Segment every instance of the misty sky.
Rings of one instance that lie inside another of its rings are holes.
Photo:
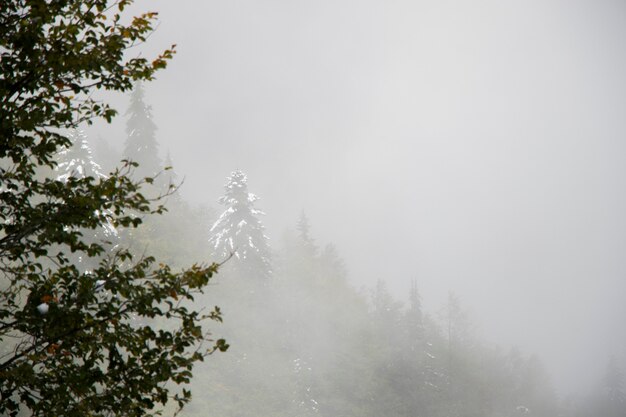
[[[609,354],[626,358],[626,162],[626,4],[620,0],[432,1],[332,0],[215,0],[209,1],[142,1],[132,11],[159,10],[162,23],[141,53],[148,57],[175,42],[179,46],[174,61],[147,89],[147,99],[153,107],[163,154],[169,150],[178,174],[186,177],[182,194],[191,201],[215,205],[227,175],[236,168],[248,173],[250,189],[261,197],[258,206],[268,214],[264,219],[272,244],[279,246],[284,229],[293,226],[304,208],[319,243],[334,242],[347,263],[351,280],[358,288],[384,278],[398,297],[405,300],[411,279],[417,279],[427,311],[437,312],[451,288],[461,297],[485,339],[507,346],[514,344],[542,356],[562,392],[585,388],[604,371]],[[112,127],[97,124],[94,131],[120,148],[125,136],[122,116]],[[114,100],[123,114],[128,99],[121,97]]]

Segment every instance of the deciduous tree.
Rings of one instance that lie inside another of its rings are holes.
[[[141,192],[141,185],[152,180],[132,181],[127,175],[133,168],[128,164],[107,177],[94,174],[57,178],[54,171],[56,154],[71,147],[70,131],[99,117],[109,120],[117,113],[107,104],[97,100],[96,90],[128,91],[137,80],[151,80],[157,70],[165,67],[175,50],[168,49],[151,61],[143,57],[127,58],[129,48],[146,40],[158,15],[152,11],[125,22],[121,15],[131,0],[5,0],[0,10],[0,415],[93,416],[141,416],[173,400],[182,407],[189,399],[188,391],[171,391],[171,383],[182,384],[189,382],[193,364],[215,349],[226,349],[224,340],[202,346],[206,336],[200,324],[203,318],[221,320],[219,309],[203,314],[192,309],[190,302],[217,270],[217,265],[193,266],[178,273],[149,257],[135,258],[125,249],[109,253],[102,242],[86,239],[84,233],[110,224],[119,229],[141,224],[141,215],[161,213],[164,208],[148,200]],[[96,269],[82,270],[73,261],[75,254],[98,260]],[[148,320],[169,320],[161,329],[137,323]],[[133,322],[132,316],[145,319]]]

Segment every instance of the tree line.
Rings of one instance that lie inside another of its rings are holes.
[[[407,277],[407,296],[403,303],[393,298],[382,278],[370,291],[357,290],[348,281],[347,268],[333,244],[319,247],[311,232],[311,226],[304,211],[276,248],[271,248],[262,221],[263,212],[256,206],[259,198],[248,190],[248,177],[240,170],[228,175],[222,196],[216,199],[221,208],[194,208],[176,193],[168,202],[166,215],[145,220],[143,226],[117,238],[120,244],[139,250],[149,249],[175,266],[202,259],[227,260],[210,291],[196,300],[201,306],[219,304],[227,320],[216,331],[231,344],[229,351],[202,364],[195,373],[192,386],[195,398],[183,415],[352,416],[445,416],[482,417],[526,414],[536,416],[621,416],[625,405],[619,366],[613,361],[598,392],[583,401],[565,403],[560,401],[538,356],[486,344],[473,333],[471,320],[453,292],[439,312],[424,312],[419,291],[419,277]],[[176,175],[159,157],[156,128],[141,85],[132,92],[128,111],[127,138],[121,157],[132,154],[140,166],[153,167],[141,175],[163,175],[151,186],[157,194],[168,187]],[[81,164],[69,152],[59,155],[58,174],[65,177],[70,167],[99,175],[94,157],[83,157]],[[77,131],[74,149],[89,150],[84,135]]]
[[[482,342],[472,331],[472,324],[459,299],[452,291],[439,312],[424,312],[419,291],[419,277],[407,277],[407,298],[401,302],[393,298],[382,278],[370,291],[358,290],[350,284],[345,264],[333,244],[319,246],[312,234],[308,218],[303,211],[276,248],[270,247],[262,221],[263,213],[257,206],[259,198],[248,190],[248,177],[241,171],[234,171],[227,178],[222,196],[216,199],[221,209],[191,209],[179,196],[174,202],[170,217],[166,216],[134,238],[137,245],[146,245],[150,242],[167,242],[161,254],[178,253],[181,244],[187,256],[195,251],[197,258],[228,259],[210,292],[200,299],[204,305],[219,304],[227,319],[218,332],[230,342],[231,350],[201,365],[194,378],[193,389],[196,398],[184,415],[371,416],[508,416],[522,414],[547,417],[596,415],[610,417],[624,415],[624,398],[621,374],[616,360],[610,361],[605,380],[598,383],[598,391],[575,401],[560,401],[540,358],[534,355],[526,355],[514,348],[506,349]],[[150,109],[134,97],[128,113],[133,120],[151,120],[147,112],[140,118],[133,109]],[[129,133],[125,149],[133,139]],[[156,150],[156,139],[150,140]]]

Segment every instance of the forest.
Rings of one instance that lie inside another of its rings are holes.
[[[153,52],[143,49],[161,23],[157,11],[127,16],[132,0],[10,0],[0,10],[0,415],[22,416],[357,417],[626,417],[626,390],[620,346],[623,335],[621,292],[622,237],[615,212],[621,216],[619,146],[611,142],[620,129],[607,130],[604,145],[583,153],[586,137],[563,147],[568,131],[566,121],[578,118],[540,109],[553,90],[529,85],[542,99],[527,100],[518,90],[502,90],[502,74],[520,76],[495,55],[457,46],[474,36],[500,52],[511,53],[474,26],[445,33],[428,20],[450,24],[445,16],[465,16],[419,4],[422,25],[417,31],[407,2],[388,9],[378,2],[305,5],[286,7],[223,4],[222,14],[184,13],[189,31],[201,28],[212,35],[187,37],[191,44],[204,43],[223,60],[175,69],[176,81],[153,86],[179,50],[177,44]],[[525,339],[555,342],[536,351],[478,331],[481,323],[469,307],[481,304]],[[554,350],[564,357],[592,356],[555,380],[554,365],[543,357]],[[491,281],[520,295],[472,298],[466,286],[489,287]],[[432,284],[449,285],[449,274],[469,282],[460,292],[452,284],[443,303],[431,301]],[[537,18],[535,11],[491,7],[511,24]],[[519,110],[497,114],[501,102],[518,105],[531,122],[519,128]],[[150,100],[165,91],[169,110],[157,112]],[[478,61],[499,67],[473,73],[464,66]],[[350,239],[324,241],[338,224]],[[196,186],[214,182],[223,179],[221,194]],[[519,42],[504,26],[488,26]],[[471,9],[466,15],[483,23],[484,16]],[[190,165],[193,155],[201,159],[202,171]],[[416,228],[426,239],[406,239]],[[561,39],[544,26],[546,39]],[[608,121],[619,105],[599,117]],[[199,124],[204,136],[189,134]],[[420,71],[408,71],[418,57]],[[540,295],[527,290],[539,282]],[[595,341],[592,329],[607,336]],[[488,261],[472,256],[487,252]],[[561,104],[585,101],[559,99]],[[114,119],[125,128],[115,131]],[[191,177],[199,171],[210,178]],[[189,101],[173,99],[183,93]]]
[[[473,324],[458,297],[451,290],[446,304],[436,311],[423,311],[418,277],[406,276],[406,299],[398,300],[391,295],[383,278],[372,288],[354,288],[348,276],[348,267],[333,244],[317,242],[305,211],[296,214],[276,248],[269,245],[257,196],[248,189],[248,177],[241,171],[233,171],[225,180],[223,196],[216,196],[214,207],[193,206],[176,193],[167,198],[166,214],[148,218],[138,230],[118,235],[119,243],[138,252],[147,250],[177,268],[206,258],[226,262],[205,295],[195,301],[197,307],[221,306],[225,323],[211,326],[209,330],[230,344],[228,351],[212,355],[196,367],[191,384],[193,399],[182,415],[195,416],[353,416],[498,417],[524,414],[535,416],[623,416],[626,411],[622,372],[615,360],[606,357],[606,377],[597,383],[598,391],[581,398],[560,398],[539,356],[518,349],[486,343],[473,333]],[[160,160],[156,126],[142,86],[137,86],[130,95],[126,116],[127,136],[124,149],[118,152],[103,139],[93,145],[79,129],[74,132],[75,147],[59,156],[59,178],[77,172],[98,176],[114,168],[116,160],[126,157],[139,162],[138,176],[159,175],[155,186],[165,188],[178,180],[175,164],[168,158]]]

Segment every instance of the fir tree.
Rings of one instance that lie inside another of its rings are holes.
[[[402,304],[393,298],[388,289],[387,285],[384,280],[379,279],[371,293],[371,298],[373,318],[374,324],[379,328],[375,331],[389,341],[397,339],[398,333],[398,326],[400,322]]]
[[[313,239],[310,234],[310,226],[308,218],[303,210],[297,223],[296,228],[298,232],[299,245],[302,250],[304,255],[312,258],[316,256],[318,250]]]
[[[82,130],[77,129],[73,129],[68,136],[73,145],[64,149],[57,154],[57,166],[55,170],[58,174],[57,179],[66,183],[70,177],[79,178],[93,177],[95,179],[107,178],[102,172],[100,165],[94,161],[91,149],[86,136]]]
[[[341,258],[335,245],[331,243],[325,245],[319,256],[319,261],[321,269],[321,274],[329,283],[336,284],[340,282],[345,284],[347,276],[346,266]]]
[[[626,411],[626,397],[624,393],[623,380],[623,376],[619,366],[615,357],[612,356],[609,361],[604,379],[604,386],[606,402],[606,413],[608,417],[619,416],[623,416],[624,411]]]
[[[417,327],[422,327],[422,313],[421,298],[417,286],[416,280],[411,280],[411,287],[409,297],[409,314],[411,318],[412,323]]]
[[[222,258],[226,258],[233,255],[232,262],[237,270],[247,276],[254,276],[264,278],[269,277],[271,273],[270,252],[268,244],[268,239],[264,234],[264,227],[258,217],[264,213],[254,207],[254,203],[258,200],[257,196],[247,191],[247,176],[239,170],[231,173],[225,186],[225,194],[217,201],[227,208],[211,228],[209,241],[216,256]]]
[[[462,347],[469,347],[471,343],[470,321],[466,313],[462,307],[459,299],[453,291],[449,291],[447,302],[442,313],[443,322],[442,323],[448,346],[449,355],[458,350],[462,350]]]
[[[421,344],[424,332],[423,323],[423,318],[421,302],[421,298],[417,286],[416,280],[412,280],[409,296],[409,306],[405,317],[407,329],[408,344],[410,351],[416,351]]]
[[[130,105],[126,113],[128,118],[126,128],[127,137],[123,153],[123,157],[139,164],[134,173],[140,178],[147,177],[153,177],[161,171],[162,167],[160,159],[158,155],[158,144],[155,135],[157,128],[152,117],[152,108],[144,102],[145,93],[142,84],[136,84],[131,94]]]
[[[107,175],[103,174],[102,169],[98,163],[94,161],[92,152],[87,137],[83,131],[79,129],[74,129],[69,133],[68,138],[72,144],[58,153],[56,157],[57,164],[55,171],[57,180],[67,183],[70,178],[80,179],[92,177],[95,180],[106,179]],[[111,214],[109,210],[101,212],[96,210],[95,215],[104,219],[103,225],[95,232],[94,239],[97,241],[105,240],[110,241],[118,238],[118,233],[116,229],[112,224],[110,220]]]
[[[113,172],[118,167],[122,166],[121,160],[123,159],[119,151],[112,146],[106,139],[99,135],[94,142],[92,147],[95,159],[102,168],[102,172],[108,173]]]

